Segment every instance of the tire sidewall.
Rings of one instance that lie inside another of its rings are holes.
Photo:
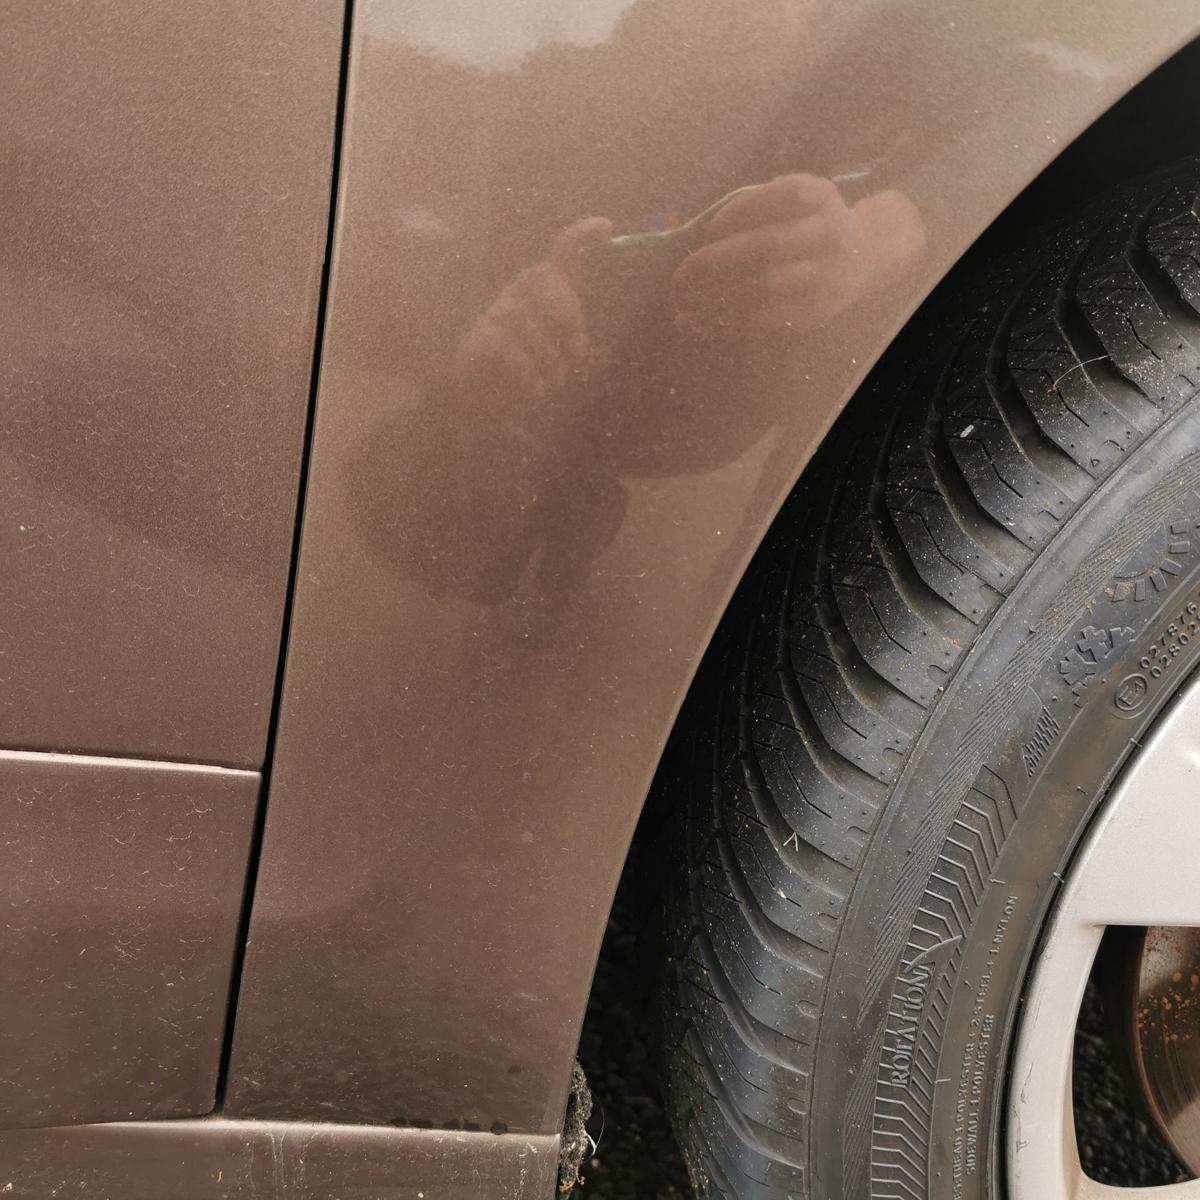
[[[1200,407],[1193,402],[1143,444],[1048,545],[976,643],[926,728],[885,810],[863,866],[834,958],[817,1050],[812,1123],[812,1194],[817,1197],[928,1197],[932,1200],[994,1200],[1003,1194],[1008,1063],[1027,972],[1058,886],[1102,796],[1130,754],[1200,659]]]

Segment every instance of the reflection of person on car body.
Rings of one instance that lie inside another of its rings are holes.
[[[829,321],[863,297],[887,284],[923,244],[922,224],[916,208],[901,192],[888,190],[847,205],[834,181],[810,175],[789,174],[736,194],[704,226],[704,243],[684,260],[674,275],[673,293],[680,322],[711,329],[734,326],[736,331],[760,332]]]
[[[776,333],[832,320],[858,300],[886,285],[923,244],[923,229],[917,209],[899,191],[883,191],[848,205],[834,181],[810,175],[790,174],[738,191],[704,224],[671,278],[669,302],[680,330],[729,335]],[[595,216],[570,225],[559,234],[549,257],[523,269],[506,285],[461,340],[455,366],[460,378],[484,380],[491,389],[537,399],[565,385],[573,372],[586,368],[594,356],[595,331],[588,328],[583,259],[590,253],[603,253],[613,223]]]
[[[793,172],[737,191],[693,223],[661,235],[613,237],[613,221],[587,217],[561,229],[546,256],[516,271],[459,339],[450,368],[436,384],[437,404],[404,410],[371,431],[353,489],[373,545],[439,594],[462,593],[495,605],[529,591],[556,605],[576,589],[626,516],[627,481],[709,471],[738,457],[772,425],[771,389],[759,377],[803,366],[808,332],[830,324],[851,307],[894,281],[922,247],[924,226],[914,205],[899,191],[883,190],[849,203],[833,180]],[[397,498],[394,463],[403,460],[403,444],[420,429],[446,447],[445,458],[406,479],[411,498]],[[505,469],[448,484],[484,439]],[[556,504],[581,513],[569,536],[541,520]],[[492,532],[487,555],[459,550],[486,521]],[[447,505],[432,513],[422,499],[433,493],[456,496],[453,521]],[[664,435],[686,408],[689,438]],[[390,478],[387,488],[371,485],[380,475]]]
[[[476,374],[485,377],[492,386],[506,384],[524,396],[539,397],[566,384],[571,372],[587,366],[593,350],[581,298],[581,257],[588,247],[602,244],[611,236],[612,223],[604,218],[587,218],[565,228],[557,237],[549,257],[521,270],[504,288],[462,338],[455,361],[456,373],[467,379]]]

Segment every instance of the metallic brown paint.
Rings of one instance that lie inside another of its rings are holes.
[[[343,6],[333,0],[259,0],[176,6],[118,0],[82,5],[58,0],[7,0],[0,8],[0,112],[4,113],[0,259],[0,562],[0,746],[172,758],[254,767],[262,764],[281,634],[324,242]]]
[[[1142,7],[1115,0],[958,0],[946,4],[776,0],[619,0],[586,6],[446,4],[445,0],[359,0],[356,11],[338,229],[311,474],[274,774],[229,1082],[228,1112],[242,1116],[491,1126],[546,1133],[558,1128],[588,984],[626,846],[682,694],[743,567],[813,448],[898,327],[962,252],[1063,145],[1200,28],[1193,0]],[[739,186],[771,184],[719,213],[690,258],[616,254],[608,235],[671,225]]]
[[[84,1189],[90,1200],[283,1200],[546,1200],[555,1193],[557,1138],[509,1136],[211,1119],[192,1121],[150,1122],[30,1130],[0,1134],[0,1193],[15,1200],[39,1200]]]
[[[0,752],[0,961],[3,965],[3,1001],[0,1005],[0,1129],[49,1124],[190,1116],[210,1112],[214,1104],[259,778],[254,772],[70,756]],[[7,1160],[0,1137],[0,1176]]]
[[[786,490],[871,363],[943,272],[1064,144],[1177,47],[1200,33],[1194,0],[1163,0],[1151,20],[1123,1],[623,0],[490,6],[471,0],[358,0],[335,256],[314,448],[266,835],[228,1081],[225,1116],[0,1133],[0,1190],[37,1198],[67,1186],[122,1200],[276,1196],[549,1197],[577,1031],[613,889],[661,746],[716,620]],[[325,228],[343,8],[327,0],[151,8],[124,0],[84,6],[18,0],[0,12],[0,102],[6,115],[0,327],[7,332],[0,386],[0,744],[259,766],[263,759],[282,616]],[[17,964],[9,1020],[34,1025],[2,1065],[19,1087],[3,1099],[0,1124],[196,1114],[212,1106],[256,773],[0,751],[0,810],[12,919],[0,934],[0,953]],[[741,193],[676,239],[627,237],[670,229],[739,188]],[[424,1123],[462,1127],[454,1134],[389,1127]]]

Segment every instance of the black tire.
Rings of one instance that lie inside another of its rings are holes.
[[[671,1114],[699,1196],[709,1199],[988,1198],[1002,1195],[1007,1062],[1021,989],[1058,878],[1114,772],[1194,664],[1200,644],[1200,223],[1200,167],[1191,161],[1110,197],[936,305],[908,329],[790,498],[726,620],[682,717],[674,750],[691,764],[661,781],[686,818],[665,909],[670,965],[662,992]]]

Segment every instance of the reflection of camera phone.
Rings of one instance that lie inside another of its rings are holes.
[[[613,342],[639,323],[652,305],[664,303],[669,295],[671,277],[678,266],[699,245],[707,222],[735,196],[750,189],[746,187],[728,193],[685,224],[667,231],[621,235],[588,249],[583,256],[584,293],[581,300],[593,339],[602,342]]]

